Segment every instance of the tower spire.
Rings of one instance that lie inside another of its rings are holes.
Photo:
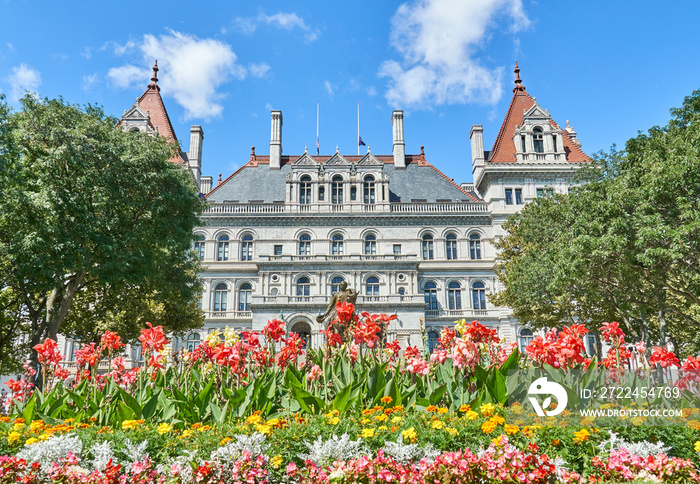
[[[516,85],[514,89],[513,88],[513,92],[520,91],[525,91],[525,87],[522,85],[522,81],[519,74],[520,73],[520,69],[518,65],[516,60],[514,72],[516,74],[515,85]]]
[[[157,74],[159,70],[157,63],[157,60],[155,60],[155,63],[152,69],[153,69],[153,76],[151,79],[151,84],[147,87],[156,89],[160,92],[160,88],[157,83],[158,83],[158,79]]]

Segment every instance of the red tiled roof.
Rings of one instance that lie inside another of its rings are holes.
[[[516,81],[516,88],[513,89],[514,94],[500,130],[489,156],[488,162],[507,162],[511,163],[516,162],[516,153],[515,144],[513,140],[515,133],[515,128],[523,123],[523,114],[532,107],[534,103],[533,99],[521,84],[518,74]],[[563,143],[567,162],[587,162],[591,159],[573,141],[566,130],[562,130]],[[555,128],[559,129],[559,127],[550,117],[550,124]],[[516,75],[519,71],[516,63]]]

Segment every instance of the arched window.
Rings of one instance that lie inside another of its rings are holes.
[[[222,235],[218,238],[217,247],[217,261],[227,261],[229,258],[229,235]]]
[[[297,280],[296,290],[297,296],[310,296],[310,281],[308,277],[304,276]]]
[[[365,292],[366,296],[379,296],[379,280],[376,276],[372,276],[367,279],[365,287]]]
[[[343,255],[344,251],[344,239],[342,234],[335,234],[332,236],[331,255]]]
[[[462,309],[461,292],[461,286],[458,282],[454,281],[449,283],[448,288],[448,306],[450,310],[458,310]]]
[[[446,238],[446,254],[448,260],[457,260],[457,236],[453,233],[449,233]]]
[[[525,348],[534,340],[534,335],[531,329],[527,328],[523,328],[520,332],[519,345],[521,354],[525,354]]]
[[[425,234],[422,239],[422,251],[424,260],[434,260],[434,253],[433,236],[430,234]]]
[[[364,187],[364,204],[375,204],[375,180],[373,176],[369,175],[364,180],[363,189]]]
[[[478,310],[486,310],[485,290],[485,286],[483,282],[476,282],[472,284],[472,293],[473,309]]]
[[[368,234],[365,236],[364,249],[364,255],[376,255],[376,236],[373,234]]]
[[[428,347],[430,354],[434,351],[438,344],[439,337],[439,333],[436,331],[429,331],[428,334]]]
[[[340,276],[337,276],[331,280],[331,292],[334,294],[340,291],[340,283],[344,282],[344,278]]]
[[[225,283],[220,283],[215,287],[214,295],[214,299],[213,312],[225,312],[227,305],[227,287]]]
[[[201,260],[203,260],[205,255],[205,237],[202,235],[196,235],[194,239],[194,250],[197,257]]]
[[[398,293],[400,297],[400,300],[403,301],[405,294],[405,289],[404,287],[400,287],[398,290]]]
[[[340,176],[334,176],[332,180],[332,201],[331,199],[332,204],[339,205],[343,203],[343,178]]]
[[[470,255],[472,260],[481,260],[481,254],[480,235],[477,233],[473,233],[469,236],[470,246]]]
[[[438,310],[437,293],[436,284],[433,282],[427,282],[424,287],[424,294],[425,298],[426,310]]]
[[[533,144],[535,153],[544,153],[543,138],[543,132],[541,128],[535,127],[533,130]]]
[[[298,250],[298,254],[301,256],[307,256],[311,255],[311,238],[309,234],[304,234],[299,237]]]
[[[251,234],[247,234],[242,237],[241,246],[241,261],[248,261],[252,260],[253,252],[253,237]]]
[[[252,296],[252,288],[251,284],[247,283],[242,283],[239,289],[238,300],[238,311],[250,311],[250,304]]]
[[[186,347],[187,351],[191,352],[195,350],[200,344],[201,342],[201,338],[199,334],[200,333],[191,333],[187,336],[186,343]]]
[[[301,177],[300,181],[299,190],[299,204],[311,204],[311,177],[307,175]]]

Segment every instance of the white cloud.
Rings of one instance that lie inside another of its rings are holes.
[[[253,63],[248,65],[248,71],[252,77],[261,78],[265,76],[269,72],[270,68],[269,64],[263,63]]]
[[[253,34],[261,24],[270,25],[289,31],[298,29],[304,32],[306,42],[314,42],[318,37],[319,31],[307,25],[303,18],[295,13],[284,13],[280,12],[272,15],[267,15],[261,12],[257,17],[249,18],[236,17],[233,23],[235,29],[245,34]]]
[[[94,86],[98,79],[98,75],[97,74],[94,74],[90,75],[84,75],[82,78],[82,87],[84,91],[88,91]]]
[[[475,0],[467,2],[460,0],[416,0],[399,6],[392,20],[391,43],[401,56],[400,60],[388,60],[381,65],[379,75],[390,79],[385,97],[391,105],[413,105],[418,107],[479,101],[494,104],[502,94],[501,81],[503,68],[490,69],[484,66],[476,54],[479,48],[495,28],[507,22],[510,32],[516,32],[529,26],[530,22],[523,9],[522,0]]]
[[[12,102],[15,102],[25,95],[26,90],[27,91],[35,95],[37,94],[38,88],[41,84],[41,76],[39,71],[30,67],[23,63],[18,66],[12,68],[12,73],[6,78],[10,88],[9,97]]]
[[[10,53],[15,53],[16,50],[13,44],[9,42],[6,43],[7,48]]]
[[[334,90],[332,84],[328,81],[326,80],[324,84],[324,86],[329,96],[332,96],[334,94]]]
[[[372,86],[367,89],[367,95],[370,96],[375,96],[378,94],[376,88]]]
[[[272,111],[273,109],[273,107],[270,102],[267,102],[265,107],[266,111]]]
[[[160,70],[159,81],[163,95],[173,97],[185,110],[185,119],[200,118],[208,119],[222,115],[223,107],[219,101],[225,96],[220,90],[220,86],[232,78],[242,80],[248,76],[257,77],[263,76],[271,69],[265,63],[251,64],[248,69],[237,63],[237,57],[229,44],[210,38],[199,38],[193,35],[172,31],[168,33],[160,36],[146,34],[139,42],[133,42],[133,48],[141,54],[142,65],[151,65],[157,58]],[[145,85],[151,76],[151,69],[135,67],[132,63],[110,69],[108,76],[115,86],[122,88],[130,87],[136,82]],[[126,52],[132,47],[124,49],[115,47],[115,53]],[[112,42],[110,45],[119,46]]]
[[[86,59],[90,59],[92,56],[92,51],[90,47],[84,47],[80,55],[84,58]]]

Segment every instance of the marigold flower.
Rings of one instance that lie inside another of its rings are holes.
[[[574,440],[579,442],[583,442],[587,440],[590,435],[589,431],[585,429],[582,429],[574,433]]]
[[[444,407],[439,407],[437,411],[439,415],[440,414],[445,414],[449,412],[449,409]]]
[[[157,432],[161,435],[163,435],[172,431],[174,429],[173,428],[170,424],[166,423],[161,423],[157,428]]]
[[[404,440],[408,440],[412,443],[415,443],[417,439],[417,432],[416,432],[414,427],[410,427],[410,428],[402,432],[401,433],[401,434],[404,439]]]
[[[490,403],[486,403],[488,404],[482,404],[480,408],[480,412],[482,416],[487,417],[492,416],[495,410],[495,406]]]
[[[495,430],[498,424],[492,421],[493,420],[489,420],[482,423],[481,429],[484,434],[489,434]]]
[[[466,418],[469,420],[475,420],[479,417],[478,413],[477,413],[472,410],[470,410],[466,412],[465,417]]]
[[[282,456],[278,454],[271,459],[270,462],[271,467],[275,468],[275,469],[279,468],[282,464],[283,462],[283,458]]]
[[[16,431],[10,431],[7,436],[7,440],[10,445],[13,445],[21,439],[21,433]]]
[[[513,435],[519,432],[520,428],[516,425],[506,424],[504,427],[504,431],[509,435]]]
[[[436,429],[441,429],[444,427],[444,423],[443,422],[439,420],[432,421],[431,428]]]
[[[389,404],[392,402],[392,398],[389,396],[385,396],[380,399],[380,400],[382,403]]]
[[[366,428],[362,430],[360,436],[363,438],[372,438],[375,434],[375,429],[371,428]]]
[[[469,411],[471,409],[469,405],[465,404],[459,408],[459,411],[465,413]]]
[[[437,407],[435,405],[431,405],[426,408],[426,410],[427,412],[432,413],[437,411]]]
[[[694,450],[699,453],[700,453],[700,441],[696,441],[694,445]]]

